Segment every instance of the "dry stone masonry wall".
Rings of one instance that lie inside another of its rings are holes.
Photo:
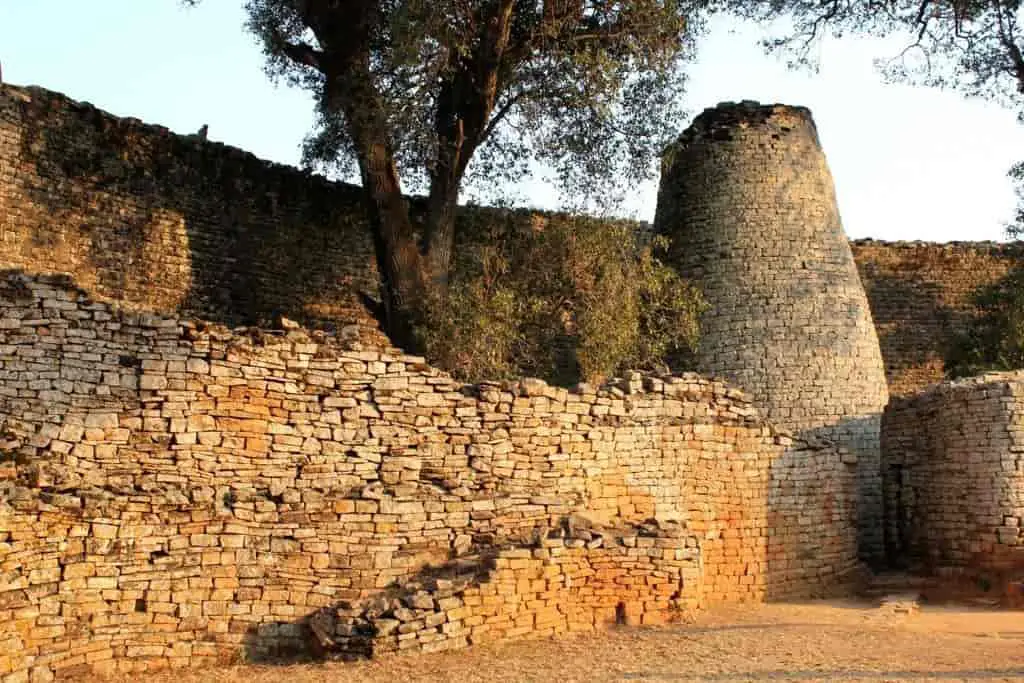
[[[1022,547],[1019,375],[948,385],[894,403],[885,415],[881,462],[877,426],[886,391],[874,316],[892,394],[907,395],[941,378],[944,346],[971,321],[974,293],[1020,265],[1020,245],[888,243],[844,239],[828,169],[808,111],[742,102],[700,116],[667,156],[655,229],[674,238],[674,263],[703,284],[711,304],[698,365],[752,392],[696,376],[631,376],[602,387],[555,388],[534,380],[466,386],[392,347],[365,322],[358,294],[375,292],[377,275],[357,189],[263,161],[230,147],[109,114],[39,88],[0,85],[0,267],[25,270],[0,272],[0,681],[7,682],[196,665],[244,655],[256,659],[299,650],[346,656],[453,648],[477,642],[594,629],[611,622],[658,623],[702,605],[822,594],[857,579],[857,536],[865,559],[889,558],[934,566],[1019,567]],[[266,321],[282,315],[338,331],[236,329],[190,320],[194,315],[230,325]],[[473,208],[459,213],[468,235],[477,226],[532,224],[532,217]]]
[[[65,272],[95,296],[169,314],[187,314],[235,324],[262,321],[281,313],[298,320],[354,320],[365,314],[354,302],[359,292],[376,293],[373,248],[356,188],[258,159],[238,149],[113,115],[41,88],[0,85],[0,266],[23,268],[31,272]],[[851,244],[878,331],[891,394],[905,395],[942,379],[942,355],[950,339],[971,320],[973,291],[997,280],[1022,261],[1020,245],[897,243],[862,240]],[[467,225],[492,224],[502,214],[475,207],[459,211]],[[765,141],[783,147],[769,134]]]
[[[402,352],[301,329],[278,333],[191,323],[94,302],[65,278],[7,272],[0,281],[0,681],[9,682],[201,664],[240,655],[257,658],[310,648],[343,656],[452,648],[483,641],[599,628],[607,622],[657,623],[704,604],[821,594],[856,578],[855,459],[838,448],[791,437],[768,426],[738,390],[695,376],[632,376],[602,388],[560,389],[535,381],[465,386]]]
[[[907,396],[944,379],[944,358],[951,343],[969,329],[977,312],[975,296],[986,287],[993,285],[1024,264],[1024,251],[1020,242],[1002,244],[987,242],[934,244],[919,242],[883,242],[872,240],[856,240],[851,245],[869,300],[885,363],[890,395]]]
[[[838,214],[832,181],[810,112],[803,108],[743,102],[705,111],[666,153],[654,230],[673,239],[673,263],[701,285],[710,306],[702,321],[702,341],[695,360],[698,371],[721,375],[750,392],[755,402],[774,423],[807,434],[828,434],[858,454],[861,485],[860,526],[863,557],[877,563],[882,557],[881,486],[879,475],[879,418],[887,399],[884,369],[871,314]]]
[[[374,250],[364,222],[358,189],[260,160],[243,151],[110,114],[43,89],[0,85],[0,241],[4,265],[34,272],[66,272],[96,296],[131,303],[146,311],[183,312],[232,323],[257,321],[282,313],[297,319],[350,319],[360,313],[352,298],[355,291],[375,292]]]
[[[917,395],[893,400],[884,413],[882,437],[886,511],[886,547],[893,563],[916,565],[932,570],[952,569],[1024,570],[1024,372],[992,374],[938,385]]]

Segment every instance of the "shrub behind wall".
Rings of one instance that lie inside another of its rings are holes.
[[[629,369],[666,370],[665,358],[694,349],[698,338],[698,317],[704,306],[700,293],[659,259],[666,246],[663,238],[646,239],[634,223],[565,215],[535,216],[526,225],[512,214],[507,222],[495,221],[468,232],[474,237],[461,244],[448,298],[434,302],[430,323],[419,329],[427,356],[463,379],[478,380],[527,375],[562,384],[598,380]]]

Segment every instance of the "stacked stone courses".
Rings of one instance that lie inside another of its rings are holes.
[[[945,379],[945,354],[956,338],[969,330],[978,312],[974,298],[982,289],[996,284],[1014,270],[1024,265],[1022,243],[956,242],[939,244],[920,242],[886,242],[874,240],[854,240],[851,245],[869,300],[885,363],[890,396],[907,396]]]
[[[704,287],[710,303],[697,367],[722,379],[632,374],[599,387],[554,388],[534,379],[467,386],[387,344],[358,300],[378,286],[373,251],[356,188],[263,161],[231,147],[112,115],[44,89],[0,85],[0,268],[0,308],[0,681],[6,683],[199,665],[243,656],[258,659],[302,651],[347,657],[456,648],[479,642],[592,630],[612,622],[657,624],[708,604],[825,595],[858,579],[858,557],[932,568],[1021,569],[1020,375],[994,375],[913,393],[942,378],[946,345],[972,323],[975,293],[1020,267],[1020,244],[846,242],[836,208],[832,181],[807,109],[745,102],[705,111],[666,156],[655,229],[674,239],[672,261]],[[459,210],[463,240],[479,238],[474,229],[535,229],[537,215],[473,208]],[[252,327],[283,316],[309,324],[276,331]],[[879,458],[879,414],[886,401],[885,376],[895,400],[884,415]]]
[[[356,292],[376,293],[377,279],[372,241],[366,228],[359,188],[260,160],[241,150],[110,114],[43,89],[0,85],[0,232],[4,265],[33,271],[74,273],[77,283],[99,297],[133,304],[141,310],[176,312],[239,324],[267,320],[280,312],[298,320],[358,319],[362,310],[354,298]]]
[[[483,641],[594,629],[611,622],[660,623],[685,610],[716,603],[826,594],[857,578],[854,457],[822,441],[799,440],[769,426],[739,390],[695,376],[630,376],[601,388],[561,389],[536,380],[463,386],[411,355],[318,332],[227,328],[146,314],[93,301],[66,278],[9,273],[0,280],[0,676],[7,682],[204,664],[242,654],[255,659],[310,648],[343,655],[446,649]]]
[[[695,361],[698,371],[722,376],[747,390],[770,421],[801,433],[829,435],[857,454],[859,459],[861,548],[864,558],[877,563],[882,557],[879,419],[888,397],[882,359],[867,300],[838,214],[832,181],[810,112],[804,108],[743,102],[704,111],[665,154],[654,230],[672,239],[671,261],[700,285],[710,306],[702,319],[702,339]]]
[[[0,265],[35,272],[66,272],[96,297],[146,310],[244,324],[270,320],[277,312],[304,321],[359,319],[365,315],[356,301],[359,293],[375,294],[377,286],[373,247],[357,188],[269,162],[221,143],[173,134],[165,128],[115,116],[43,88],[0,85]],[[851,245],[878,332],[891,394],[903,396],[943,379],[943,352],[952,338],[970,324],[976,288],[995,282],[1022,261],[1020,244],[891,242],[857,239]],[[478,223],[509,222],[510,215],[476,206],[459,210],[463,235]],[[528,211],[510,222],[529,225]]]
[[[918,395],[893,400],[884,413],[882,437],[886,511],[886,547],[892,562],[937,571],[953,568],[964,570],[1024,570],[1024,372],[997,373],[936,385]]]

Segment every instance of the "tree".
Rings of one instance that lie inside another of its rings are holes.
[[[1024,270],[1019,266],[1012,268],[1002,279],[978,289],[971,298],[976,312],[969,322],[955,336],[945,354],[946,375],[955,378],[970,376],[990,371],[1000,371],[1024,368]]]
[[[680,0],[247,0],[248,27],[261,41],[271,76],[315,92],[318,102],[318,126],[305,145],[305,161],[359,171],[376,252],[388,329],[399,344],[413,345],[413,327],[430,297],[445,296],[455,243],[455,210],[464,179],[476,169],[497,187],[533,159],[556,167],[564,186],[595,195],[613,178],[624,184],[652,173],[654,156],[681,120],[682,61],[689,57],[698,8]],[[402,192],[425,189],[425,208],[413,215]]]
[[[502,222],[477,214],[483,225],[469,232],[457,252],[447,304],[432,310],[431,334],[424,335],[424,352],[457,378],[473,382],[526,375],[564,386],[584,381],[600,384],[604,379],[633,370],[660,372],[686,367],[696,349],[700,315],[707,307],[698,291],[661,259],[668,245],[667,238],[637,231],[632,223],[565,214],[532,215],[536,230],[508,230],[517,217],[511,211]]]
[[[1021,25],[1021,0],[739,0],[724,7],[747,18],[770,20],[785,16],[793,21],[792,30],[765,43],[770,50],[782,50],[795,56],[795,65],[813,66],[812,46],[828,33],[880,37],[899,35],[906,36],[906,44],[897,56],[882,62],[882,70],[887,80],[949,89],[1017,110],[1018,118],[1024,124],[1024,29]],[[1018,238],[1024,235],[1024,161],[1009,170],[1018,198],[1018,211],[1006,228],[1008,236]]]
[[[905,47],[899,54],[883,63],[883,72],[891,80],[952,89],[971,97],[980,97],[1019,110],[1024,119],[1024,36],[1020,24],[1020,0],[743,0],[730,7],[747,18],[768,19],[787,17],[794,21],[791,32],[765,42],[769,48],[789,50],[801,65],[813,63],[810,48],[828,32],[838,36],[846,34],[880,37],[900,34],[908,38]]]

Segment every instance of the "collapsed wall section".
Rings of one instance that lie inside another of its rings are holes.
[[[882,442],[887,553],[892,562],[932,570],[947,568],[1005,570],[1024,570],[1024,373],[997,373],[937,385],[919,394],[891,401],[883,417]]]
[[[318,333],[235,330],[141,314],[94,302],[65,279],[7,273],[0,283],[0,674],[9,676],[123,672],[200,664],[243,653],[255,659],[311,645],[345,654],[460,647],[472,642],[596,628],[614,619],[656,624],[681,609],[709,604],[820,594],[856,576],[853,467],[832,447],[791,438],[770,428],[740,391],[696,376],[632,377],[602,388],[559,389],[535,380],[463,386],[411,356]]]
[[[743,102],[704,111],[665,154],[654,230],[672,239],[671,258],[683,275],[699,283],[710,306],[701,321],[701,342],[694,361],[699,372],[724,376],[747,391],[771,422],[806,435],[827,435],[847,447],[859,457],[861,550],[863,557],[877,563],[881,557],[881,487],[879,477],[879,418],[887,399],[885,372],[869,306],[839,218],[832,179],[809,111],[804,108]]]

